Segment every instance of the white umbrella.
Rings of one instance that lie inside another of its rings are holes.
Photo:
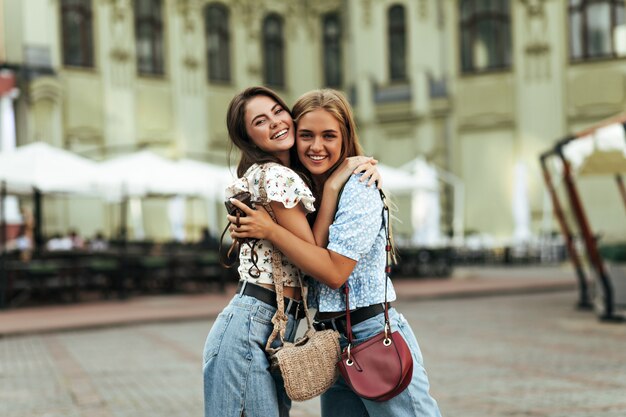
[[[412,195],[411,214],[412,225],[414,230],[412,238],[413,244],[420,245],[434,246],[441,243],[440,222],[440,208],[438,175],[436,169],[422,158],[418,157],[402,167],[412,173],[411,177],[414,187]]]
[[[378,163],[376,166],[382,178],[383,186],[383,190],[392,192],[398,195],[403,194],[411,194],[416,190],[417,186],[415,180],[411,174],[404,170]]]
[[[207,199],[207,208],[208,224],[211,230],[215,232],[219,229],[219,223],[217,205],[222,205],[225,198],[225,188],[236,179],[233,173],[226,167],[207,163],[189,159],[182,159],[177,162],[177,164],[188,178],[195,183],[197,181],[200,188],[200,195]]]
[[[236,178],[227,167],[212,164],[189,159],[182,159],[176,162],[177,167],[181,170],[181,172],[197,190],[199,196],[220,201],[223,201],[225,197],[224,192],[226,187],[233,182]]]
[[[436,223],[434,218],[439,218],[439,181],[449,184],[453,189],[453,229],[454,243],[460,245],[463,243],[464,226],[464,183],[459,177],[434,165],[430,164],[422,157],[418,157],[403,165],[401,169],[413,173],[414,183],[416,190],[429,190],[431,199],[429,204],[433,207],[429,214],[433,219],[428,223],[432,226],[427,235],[429,236],[428,240],[433,241],[438,240],[440,235],[440,231],[435,231]]]
[[[575,172],[581,175],[598,174],[602,175],[623,173],[626,172],[626,134],[624,125],[620,123],[614,123],[598,129],[593,133],[572,140],[563,147],[563,151],[565,158],[569,161]],[[559,171],[563,169],[559,166]]]
[[[222,202],[224,198],[224,189],[234,179],[228,168],[188,159],[173,161],[146,150],[112,159],[101,163],[101,167],[106,176],[114,179],[121,185],[116,193],[106,196],[110,199],[116,199],[126,196],[142,197],[150,195],[199,197],[207,199],[209,203],[209,223],[215,231],[218,223],[217,212],[214,205],[216,201]],[[184,222],[184,205],[180,199],[171,201],[169,215],[172,226],[178,230]],[[181,234],[177,232],[179,239]]]
[[[121,156],[101,163],[101,168],[106,176],[123,185],[125,194],[133,196],[158,195],[168,195],[195,196],[207,198],[223,199],[223,190],[233,178],[227,168],[187,159],[173,161],[149,151],[145,150],[130,154]]]
[[[122,194],[129,196],[162,195],[190,195],[190,188],[185,177],[181,173],[174,162],[149,151],[140,151],[135,153],[125,155],[101,162],[100,168],[105,176],[112,179],[121,186],[116,195],[106,196],[115,198]]]
[[[93,161],[70,152],[41,142],[38,142],[19,147],[11,151],[0,153],[0,180],[6,181],[8,190],[14,192],[30,192],[34,186],[44,193],[66,193],[95,194],[98,190],[98,183],[102,186],[112,183],[106,179],[101,177],[97,164]]]
[[[516,164],[515,168],[513,192],[512,207],[513,218],[515,226],[514,235],[513,237],[516,242],[521,243],[528,241],[531,237],[530,222],[530,205],[528,197],[527,182],[527,168],[525,163],[521,161]]]

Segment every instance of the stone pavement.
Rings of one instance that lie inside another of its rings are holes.
[[[528,294],[397,302],[396,307],[409,321],[420,343],[431,384],[431,392],[438,401],[444,417],[625,417],[626,410],[626,325],[600,323],[592,312],[574,310],[575,291]],[[0,417],[198,417],[202,415],[201,353],[205,337],[212,324],[210,319],[173,322],[138,324],[116,327],[12,336],[0,338]],[[319,417],[319,399],[294,404],[291,417]]]
[[[117,326],[141,323],[214,318],[228,302],[234,292],[234,286],[230,286],[224,294],[207,293],[194,295],[178,295],[134,297],[124,301],[113,300],[84,303],[11,309],[0,312],[0,337],[13,335],[90,328]],[[394,284],[399,300],[408,301],[525,293],[572,289],[576,286],[573,269],[567,264],[561,266],[497,268],[473,267],[457,268],[450,279],[395,279]]]

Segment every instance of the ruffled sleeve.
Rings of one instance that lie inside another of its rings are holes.
[[[224,194],[226,200],[227,200],[240,192],[245,191],[249,191],[247,183],[244,178],[239,178],[231,184],[230,185],[226,187]]]
[[[248,169],[243,176],[237,179],[232,183],[226,187],[224,194],[226,200],[241,192],[250,192],[254,194],[256,199],[258,198],[258,194],[254,188],[254,186],[252,190],[249,183],[258,184],[258,179],[260,171],[260,166],[257,164],[252,164]]]
[[[315,200],[310,189],[299,176],[292,170],[284,166],[276,164],[271,164],[267,170],[265,187],[267,195],[270,200],[282,203],[287,208],[293,208],[300,202],[308,213],[315,211],[314,202]]]

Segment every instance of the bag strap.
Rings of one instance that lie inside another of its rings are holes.
[[[231,261],[232,254],[234,253],[238,254],[240,246],[238,239],[233,239],[229,248],[226,254],[224,256],[223,249],[223,239],[229,228],[233,223],[229,221],[225,227],[220,237],[218,251],[220,264],[225,268],[232,268],[237,260],[236,258]],[[237,214],[237,226],[239,226],[239,211]]]
[[[283,263],[282,254],[275,246],[272,252],[272,275],[275,288],[277,305],[277,310],[271,321],[274,326],[273,330],[267,341],[265,349],[267,353],[273,354],[281,348],[274,349],[270,346],[276,338],[280,336],[281,344],[285,344],[284,338],[288,320],[287,314],[285,313],[284,300]],[[261,167],[261,173],[259,183],[259,189],[260,201],[256,204],[261,204],[270,215],[273,221],[277,223],[276,217],[269,200],[266,189],[266,179],[267,169],[270,164],[265,163]],[[307,319],[308,329],[305,336],[309,335],[314,331],[311,319],[308,312],[307,297],[308,290],[303,284],[300,272],[298,270],[298,279],[301,290],[305,315]]]
[[[388,339],[388,334],[391,330],[388,310],[389,308],[387,301],[387,293],[389,277],[391,270],[392,256],[393,258],[392,249],[393,251],[391,232],[389,209],[386,201],[386,197],[383,191],[379,190],[383,205],[382,214],[383,225],[385,229],[386,241],[385,249],[386,253],[385,278],[384,306],[385,326],[384,324],[385,339]],[[347,281],[344,285],[343,289],[346,301],[346,336],[350,347],[354,338],[352,333],[349,302],[349,286]]]

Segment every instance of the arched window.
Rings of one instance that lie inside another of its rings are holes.
[[[611,58],[626,54],[623,50],[618,51],[618,42],[626,42],[626,29],[625,2],[621,0],[569,0],[569,11],[570,57],[574,61],[598,58]]]
[[[219,82],[228,82],[231,80],[230,67],[230,44],[229,21],[229,12],[227,8],[220,4],[214,3],[208,5],[205,9],[205,27],[207,50],[208,74],[210,81]]]
[[[510,0],[462,0],[460,4],[460,34],[461,56],[461,72],[475,72],[489,70],[509,68],[511,64],[511,55]]]
[[[323,16],[322,23],[323,38],[324,82],[327,87],[339,88],[342,84],[342,74],[341,27],[341,21],[338,13],[330,13]]]
[[[269,86],[278,87],[285,87],[284,56],[283,22],[281,17],[275,14],[271,14],[264,19],[263,26],[263,53],[264,57],[263,64],[263,71],[264,83]]]
[[[164,73],[163,39],[162,0],[134,0],[136,49],[138,73],[146,75],[160,75]]]
[[[94,67],[93,40],[93,31],[92,4],[91,0],[63,0],[60,2],[61,10],[62,42],[63,48],[63,62],[65,66],[88,67]]]
[[[406,54],[406,35],[405,8],[401,5],[396,5],[389,8],[388,13],[388,30],[389,52],[389,72],[391,81],[399,81],[406,80],[406,69],[407,65]]]

